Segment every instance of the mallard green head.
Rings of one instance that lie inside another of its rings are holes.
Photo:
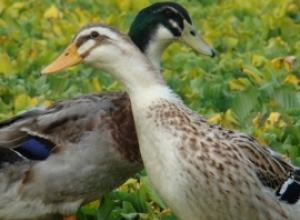
[[[192,25],[191,19],[187,11],[179,4],[172,2],[163,2],[161,3],[156,3],[140,11],[131,26],[129,31],[129,35],[133,41],[148,58],[159,67],[160,59],[162,53],[171,42],[175,41],[182,41],[198,52],[211,57],[215,55],[214,51],[209,46],[198,34]]]

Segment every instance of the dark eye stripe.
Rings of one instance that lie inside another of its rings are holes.
[[[101,38],[97,38],[99,39],[94,42],[96,42],[95,45],[90,48],[85,53],[80,56],[83,58],[84,58],[89,55],[92,50],[97,47],[101,44],[103,44],[103,40],[107,39],[111,39],[109,37],[105,36],[101,36]],[[76,44],[77,48],[78,48],[86,41],[90,39],[90,35],[85,35],[87,36],[82,36],[83,40],[84,39],[80,44],[78,47],[78,41]]]
[[[85,42],[89,39],[90,39],[90,35],[83,35],[85,36],[80,36],[76,41],[76,47],[78,48]]]
[[[175,34],[178,36],[180,36],[183,30],[182,29],[181,25],[174,20],[170,20],[169,22],[173,29],[175,29],[177,33]],[[178,25],[175,25],[176,24]]]

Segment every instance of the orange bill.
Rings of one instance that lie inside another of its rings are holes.
[[[70,44],[67,48],[56,60],[46,67],[41,71],[41,75],[44,75],[53,73],[66,69],[79,63],[82,61],[82,57],[78,54],[76,45],[75,44],[75,43]]]
[[[68,216],[63,216],[63,220],[76,220],[76,216],[75,215],[72,215]]]

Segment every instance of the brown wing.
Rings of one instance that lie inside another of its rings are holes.
[[[288,179],[291,174],[296,173],[298,169],[290,163],[286,161],[277,153],[273,151],[269,148],[262,145],[252,137],[248,135],[243,133],[233,132],[229,130],[219,128],[221,129],[219,134],[224,136],[224,138],[229,139],[240,147],[245,155],[254,165],[256,174],[264,186],[268,187],[274,190],[278,190],[282,185]]]
[[[33,137],[38,137],[42,141],[50,141],[53,145],[50,150],[54,147],[61,144],[78,142],[86,135],[90,132],[98,132],[101,136],[101,131],[109,129],[112,132],[114,140],[118,143],[117,148],[127,159],[134,160],[140,160],[140,154],[138,148],[138,143],[132,115],[130,101],[128,95],[123,92],[108,93],[85,95],[55,103],[47,109],[33,110],[16,117],[0,123],[0,139],[1,143],[0,147],[5,148],[14,148]]]

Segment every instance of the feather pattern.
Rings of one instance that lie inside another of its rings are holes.
[[[70,214],[68,210],[77,209],[79,205],[92,201],[121,184],[133,174],[143,169],[131,111],[130,102],[127,94],[123,92],[115,92],[113,93],[88,95],[56,103],[37,116],[15,121],[11,124],[5,122],[6,126],[1,128],[0,133],[4,130],[17,131],[22,130],[23,138],[29,139],[33,136],[50,141],[54,145],[49,149],[51,156],[44,162],[35,162],[24,157],[15,150],[11,150],[9,145],[1,149],[1,155],[0,186],[16,180],[15,187],[16,191],[12,191],[12,185],[10,191],[6,192],[7,186],[0,189],[1,194],[0,207],[0,217],[13,215],[12,219],[22,219],[26,212],[10,214],[10,210],[22,210],[21,204],[13,201],[9,202],[4,199],[3,195],[22,199],[23,205],[34,204],[27,211],[28,218],[34,218],[41,208],[45,212]],[[74,128],[73,131],[66,128]],[[61,201],[65,201],[62,207]],[[87,111],[91,115],[86,115]]]
[[[279,154],[267,147],[263,146],[252,137],[248,135],[243,133],[230,131],[219,127],[218,138],[223,138],[231,141],[235,143],[241,150],[247,158],[253,165],[257,176],[263,185],[275,193],[284,185],[286,181],[290,180],[291,175],[295,177],[294,179],[300,179],[300,172],[299,168],[293,165],[287,161],[282,158]],[[300,185],[297,191],[300,192]]]
[[[294,197],[285,198],[294,189],[298,190],[298,177],[299,169],[286,162],[277,154],[261,145],[253,138],[245,134],[227,130],[211,124],[200,115],[187,108],[179,97],[172,92],[164,83],[161,76],[143,55],[120,33],[116,37],[116,30],[100,24],[93,24],[90,32],[98,32],[99,39],[104,42],[91,50],[88,56],[83,58],[83,62],[101,70],[106,71],[121,82],[125,87],[130,97],[133,115],[139,141],[142,158],[150,180],[155,190],[170,207],[175,214],[181,219],[192,220],[196,218],[207,219],[268,219],[272,220],[287,219],[296,220],[300,214],[300,208],[298,204],[298,193]],[[84,32],[79,31],[69,48],[73,46],[75,41],[89,35],[87,28],[83,28]],[[86,44],[84,49],[77,48],[79,55],[90,49]],[[51,72],[51,68],[46,68],[43,73]],[[262,177],[265,171],[270,173]],[[116,59],[125,55],[124,59]],[[278,178],[274,178],[276,171]]]
[[[146,112],[142,114],[134,115],[140,142],[142,157],[150,179],[155,189],[162,198],[180,218],[193,219],[197,216],[204,219],[299,219],[299,206],[292,206],[298,201],[284,198],[277,199],[272,191],[266,189],[258,178],[256,171],[260,169],[256,164],[249,160],[249,156],[237,139],[244,140],[257,147],[252,151],[264,152],[264,148],[252,138],[247,135],[230,131],[225,132],[222,128],[208,123],[207,120],[183,106],[181,102],[175,102],[166,97],[153,101],[147,107],[136,104],[134,95],[131,95],[133,108],[133,112]],[[295,184],[294,180],[290,181],[288,187],[295,189],[293,198],[298,197],[299,188]],[[277,164],[275,159],[269,154],[268,160],[274,159],[273,163]],[[299,172],[295,167],[294,173]],[[211,212],[206,210],[216,210]],[[288,188],[283,190],[287,192]]]

